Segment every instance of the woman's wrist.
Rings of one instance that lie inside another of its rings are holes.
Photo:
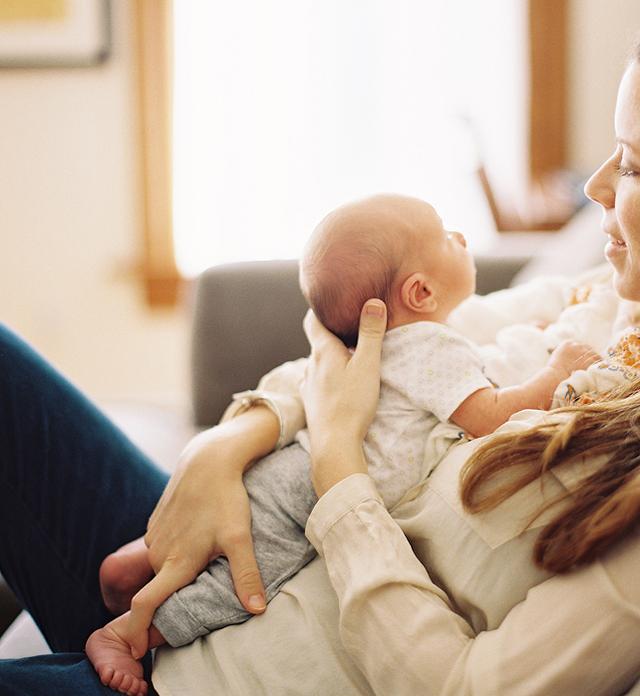
[[[280,426],[277,416],[266,405],[256,405],[234,418],[199,434],[190,441],[180,457],[179,468],[209,460],[225,468],[228,473],[241,475],[255,460],[267,455],[275,448],[280,434]]]
[[[367,466],[361,442],[357,441],[350,441],[342,438],[320,444],[312,442],[311,447],[312,469],[312,481],[316,494],[320,497],[335,485],[346,478],[357,473],[367,473]]]

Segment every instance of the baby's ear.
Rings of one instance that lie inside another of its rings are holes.
[[[423,314],[429,314],[434,312],[437,308],[437,301],[434,286],[431,281],[424,273],[417,272],[410,275],[403,283],[401,287],[401,301],[406,310],[413,312]]]

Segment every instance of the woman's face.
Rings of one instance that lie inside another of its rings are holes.
[[[614,268],[614,281],[617,292],[623,298],[640,301],[640,63],[634,61],[626,71],[620,84],[615,113],[616,149],[591,177],[585,186],[585,194],[603,207],[602,228],[609,238],[605,248],[605,256]]]

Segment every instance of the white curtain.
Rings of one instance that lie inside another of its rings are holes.
[[[348,200],[380,191],[393,191],[420,196],[434,204],[450,229],[461,229],[472,242],[487,235],[493,224],[474,175],[477,159],[473,134],[468,124],[467,79],[471,47],[464,37],[470,17],[461,12],[474,6],[473,0],[232,0],[175,0],[174,219],[178,265],[189,276],[212,264],[242,260],[297,257],[315,224],[331,209]]]

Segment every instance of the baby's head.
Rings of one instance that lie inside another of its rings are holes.
[[[305,248],[300,267],[300,285],[307,300],[319,320],[350,347],[356,345],[360,312],[365,301],[374,297],[384,300],[388,310],[388,329],[421,320],[443,321],[454,308],[475,290],[475,267],[461,233],[447,233],[433,207],[420,199],[390,194],[382,194],[353,202],[340,207],[325,217],[315,229]]]

